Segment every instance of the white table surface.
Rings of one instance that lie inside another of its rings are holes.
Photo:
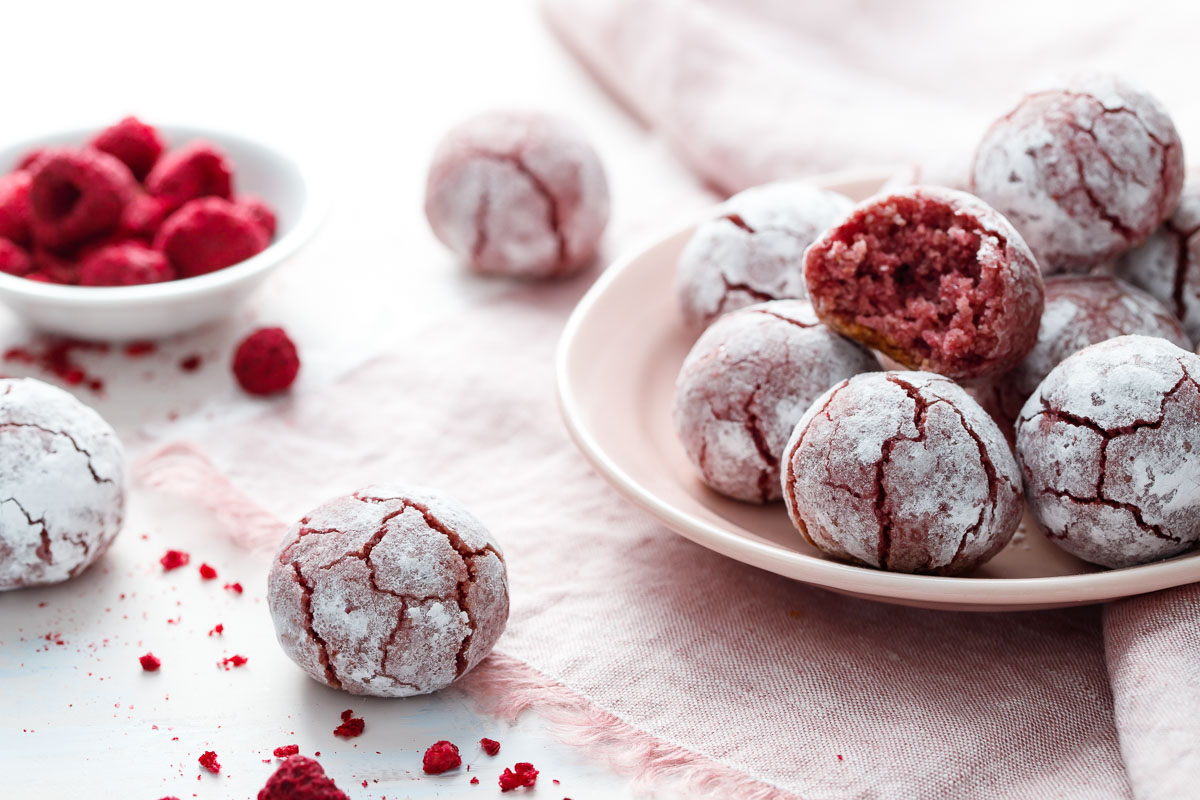
[[[109,384],[104,397],[78,392],[115,424],[134,460],[168,440],[202,437],[211,421],[264,413],[270,404],[246,398],[235,389],[226,365],[233,343],[255,323],[282,322],[298,340],[305,366],[295,391],[316,391],[375,354],[406,346],[405,326],[503,288],[467,277],[430,235],[421,212],[425,168],[436,140],[449,125],[477,111],[500,106],[534,107],[565,113],[590,132],[610,171],[614,204],[607,256],[709,202],[676,161],[598,88],[544,27],[532,2],[468,2],[353,4],[188,3],[80,4],[72,10],[32,2],[6,7],[0,63],[6,76],[3,136],[15,139],[62,127],[112,122],[124,114],[224,128],[298,148],[325,177],[332,211],[316,240],[225,325],[162,344],[156,354],[134,360],[117,352],[85,359]],[[276,646],[259,579],[262,562],[230,545],[203,510],[140,487],[132,493],[126,528],[108,555],[82,578],[62,586],[0,594],[0,797],[252,798],[273,769],[272,748],[293,742],[320,761],[352,798],[491,797],[502,767],[530,760],[542,771],[534,798],[613,798],[634,796],[630,783],[584,753],[561,744],[535,715],[510,728],[474,713],[461,697],[446,695],[392,701],[356,698],[321,687],[301,674]],[[422,749],[443,737],[458,743],[471,770],[430,778],[419,770]],[[366,718],[366,734],[349,742],[331,735],[345,707]],[[191,552],[192,565],[164,576],[157,560],[169,546]],[[30,338],[16,321],[0,310],[0,345],[7,347]],[[221,776],[200,771],[196,757],[209,748],[220,754]],[[143,673],[136,658],[149,649],[164,660],[159,673]],[[184,375],[176,362],[192,352],[206,359],[198,374]],[[488,759],[474,744],[485,735],[503,742],[500,756]],[[234,652],[250,657],[246,666],[224,672],[216,663]],[[202,560],[219,569],[219,580],[203,583],[195,570]],[[246,583],[241,597],[221,588],[233,579]],[[205,635],[218,621],[226,627],[222,637]]]

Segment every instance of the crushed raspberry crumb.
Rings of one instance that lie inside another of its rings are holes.
[[[361,718],[354,718],[352,709],[347,709],[341,713],[342,724],[337,727],[333,730],[334,735],[344,738],[354,738],[362,734],[365,728],[365,721]]]
[[[241,655],[235,655],[224,658],[219,663],[227,672],[232,668],[240,667],[247,663],[248,658]]]
[[[185,552],[177,550],[168,550],[164,556],[160,559],[160,563],[162,564],[164,571],[170,571],[187,565],[190,561],[190,555]]]
[[[199,572],[202,579],[207,580],[211,580],[217,578],[218,574],[214,568],[206,563],[203,563],[199,568]]]
[[[124,349],[125,355],[131,358],[138,358],[155,352],[158,346],[153,342],[140,341],[142,342],[132,342],[125,345]]]
[[[485,753],[490,756],[495,756],[500,750],[500,743],[495,740],[487,738],[481,738],[480,744]]]
[[[241,342],[235,352],[232,368],[238,383],[246,392],[256,395],[268,395],[286,390],[294,381],[300,368],[300,361],[295,345],[285,331],[277,326],[255,330]]]
[[[219,763],[217,754],[213,751],[206,751],[198,759],[199,764],[213,774],[219,774],[221,768]]]
[[[478,777],[472,777],[470,781],[470,784],[475,785],[479,784],[479,780]]]
[[[224,588],[237,594],[242,594],[244,590],[240,582],[234,582],[225,584]]]
[[[502,792],[507,792],[523,786],[531,788],[535,785],[539,772],[530,762],[518,762],[511,770],[506,767],[499,779],[499,785]]]
[[[842,755],[838,753],[837,758],[839,761],[843,761],[844,760]]]
[[[292,744],[274,748],[273,755],[278,758],[285,758],[299,753],[299,748],[297,744]]]
[[[210,630],[207,635],[210,637],[215,635],[219,635],[223,634],[223,624],[219,623]]]
[[[147,653],[139,658],[140,663],[144,671],[151,672],[157,671],[161,665],[161,660],[151,653]]]
[[[55,377],[70,386],[83,386],[98,393],[104,389],[104,383],[100,378],[90,375],[75,359],[76,353],[82,351],[86,352],[107,353],[110,347],[107,343],[92,342],[70,339],[51,339],[35,346],[18,346],[10,348],[3,353],[3,361],[34,366]]]
[[[423,771],[427,774],[440,774],[460,766],[462,762],[458,748],[449,741],[442,740],[435,743],[426,750],[423,757]]]
[[[203,362],[202,356],[195,354],[191,354],[180,360],[179,365],[180,370],[186,372],[194,372],[199,369]]]

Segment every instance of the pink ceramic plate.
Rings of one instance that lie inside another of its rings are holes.
[[[729,500],[707,489],[697,479],[673,433],[671,410],[674,378],[693,340],[680,323],[672,286],[676,260],[692,230],[689,225],[612,264],[583,299],[568,322],[558,352],[558,389],[561,409],[569,431],[586,457],[620,492],[680,534],[716,552],[775,573],[848,594],[905,605],[975,611],[1034,609],[1086,604],[1143,593],[1200,580],[1200,553],[1128,569],[1105,571],[1088,565],[1056,548],[1027,521],[1008,548],[982,568],[966,577],[954,578],[898,574],[827,560],[792,528],[782,503],[758,507]],[[859,200],[877,191],[886,175],[831,175],[814,182]]]

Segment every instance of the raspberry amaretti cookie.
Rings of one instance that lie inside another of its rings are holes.
[[[1029,505],[1052,541],[1081,559],[1107,567],[1130,566],[1182,553],[1200,542],[1200,357],[1161,338],[1122,336],[1087,348],[1069,357],[1053,370],[1022,409],[1017,428],[1017,452],[1022,466]]]
[[[1064,86],[1031,94],[991,126],[979,146],[972,172],[972,191],[1007,217],[1023,235],[1046,274],[1061,271],[1088,271],[1141,243],[1175,210],[1184,180],[1183,147],[1167,111],[1149,94],[1113,76],[1095,75],[1078,78]]]
[[[438,146],[427,178],[425,213],[436,237],[479,273],[516,277],[543,278],[566,276],[583,266],[594,256],[609,215],[609,195],[607,179],[597,153],[579,130],[564,120],[535,112],[493,112],[471,118],[450,131]]]
[[[977,198],[962,192],[936,187],[917,187],[865,200],[809,248],[805,260],[805,274],[810,299],[819,318],[835,330],[880,351],[907,367],[937,372],[952,378],[968,378],[1005,371],[1020,362],[1034,346],[1043,305],[1043,286],[1038,267],[1028,247],[1008,221]]]
[[[112,428],[98,414],[65,391],[33,379],[0,379],[0,590],[61,582],[80,574],[104,554],[119,532],[123,519],[126,485],[123,449]]]
[[[739,500],[763,503],[780,498],[779,476],[780,456],[794,426],[814,399],[834,383],[859,373],[880,369],[874,354],[822,325],[805,300],[781,300],[747,307],[721,317],[699,338],[686,359],[675,384],[674,419],[677,435],[702,481],[712,489]]]
[[[486,658],[504,629],[509,607],[505,562],[496,541],[479,521],[452,499],[426,489],[376,486],[327,502],[303,518],[286,534],[273,561],[268,580],[268,603],[280,643],[287,655],[315,680],[353,694],[395,697],[427,693],[446,687]]]
[[[1019,469],[996,423],[960,386],[939,375],[922,372],[886,372],[860,375],[837,384],[816,401],[799,422],[785,450],[782,479],[783,493],[793,524],[812,545],[837,558],[894,571],[950,575],[965,572],[989,560],[1009,542],[1024,513]]]
[[[804,251],[823,231],[846,215],[853,204],[847,197],[801,182],[776,182],[748,189],[729,198],[717,210],[717,216],[698,225],[678,260],[675,288],[678,302],[686,324],[696,331],[704,328],[720,315],[759,302],[790,298],[804,298],[807,294],[804,282]]]
[[[1045,309],[1040,323],[1037,343],[1031,353],[1014,369],[1002,375],[991,378],[981,390],[987,401],[983,404],[998,417],[998,421],[1011,429],[1024,404],[1055,366],[1071,355],[1087,346],[1119,336],[1133,334],[1161,337],[1181,347],[1191,348],[1191,342],[1178,321],[1152,296],[1110,276],[1098,275],[1055,275],[1045,281]]]
[[[1185,186],[1177,208],[1172,215],[1142,246],[1125,254],[1117,263],[1117,274],[1134,285],[1150,293],[1165,305],[1183,324],[1184,328],[1193,341],[1200,342],[1200,183]]]

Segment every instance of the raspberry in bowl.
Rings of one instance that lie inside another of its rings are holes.
[[[0,234],[7,249],[0,281],[0,300],[30,326],[54,334],[89,340],[161,339],[211,322],[230,313],[312,235],[321,214],[311,179],[299,161],[279,149],[232,133],[181,125],[151,126],[129,117],[107,128],[99,125],[39,137],[0,148],[0,214]]]

